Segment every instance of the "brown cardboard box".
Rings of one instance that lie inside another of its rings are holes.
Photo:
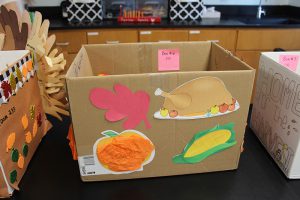
[[[299,60],[300,56],[300,52],[263,52],[260,58],[259,71],[257,79],[255,98],[254,97],[251,119],[251,128],[282,171],[290,179],[300,179],[300,154],[298,124],[300,116],[299,103],[300,105],[300,81],[299,77],[300,73],[300,64]]]
[[[0,51],[0,109],[0,198],[11,196],[14,190],[19,190],[19,184],[22,178],[25,173],[30,161],[43,137],[51,126],[47,119],[43,109],[42,104],[36,71],[31,54],[28,50],[20,50],[18,51]]]
[[[255,70],[236,58],[232,54],[216,44],[209,42],[182,42],[180,43],[148,43],[105,45],[91,45],[83,46],[71,66],[66,76],[66,80],[81,176],[83,181],[95,181],[125,179],[176,175],[228,170],[236,169],[238,165],[240,150],[243,141]],[[167,59],[162,61],[171,62],[170,66],[179,61],[179,70],[162,72],[158,70],[158,59]],[[163,51],[171,54],[164,57],[159,56]],[[106,76],[96,76],[99,74],[110,74]],[[208,107],[211,103],[217,106]],[[163,95],[165,98],[155,95]]]

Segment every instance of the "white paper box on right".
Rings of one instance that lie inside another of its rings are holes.
[[[288,178],[293,179],[300,178],[300,67],[299,62],[300,52],[268,52],[261,55],[257,81],[256,86],[256,92],[253,104],[251,122],[250,126],[267,150],[284,173]]]

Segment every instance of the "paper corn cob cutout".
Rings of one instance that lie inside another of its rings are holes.
[[[233,98],[231,94],[227,89],[223,81],[215,77],[210,77],[202,77],[189,81],[178,87],[169,93],[162,91],[159,87],[155,92],[155,96],[161,96],[165,98],[162,108],[154,114],[154,117],[158,119],[197,119],[218,116],[230,113],[239,109],[239,103]]]
[[[189,142],[185,147],[182,153],[173,157],[173,162],[177,164],[192,164],[200,162],[206,158],[214,154],[229,148],[237,143],[235,139],[235,131],[233,130],[234,124],[230,123],[222,126],[218,125],[214,128],[197,133]]]

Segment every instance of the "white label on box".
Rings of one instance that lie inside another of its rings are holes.
[[[78,157],[78,160],[80,171],[81,176],[87,176],[101,174],[98,172],[97,174],[97,168],[95,164],[95,160],[93,155],[89,155],[85,156],[82,156]]]

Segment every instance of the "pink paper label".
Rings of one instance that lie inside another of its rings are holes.
[[[297,66],[299,61],[299,55],[280,55],[279,59],[279,63],[286,67],[287,68],[294,72],[297,70]]]
[[[158,51],[158,71],[176,71],[180,70],[180,62],[179,55],[180,57],[179,49],[161,49],[159,50]]]

